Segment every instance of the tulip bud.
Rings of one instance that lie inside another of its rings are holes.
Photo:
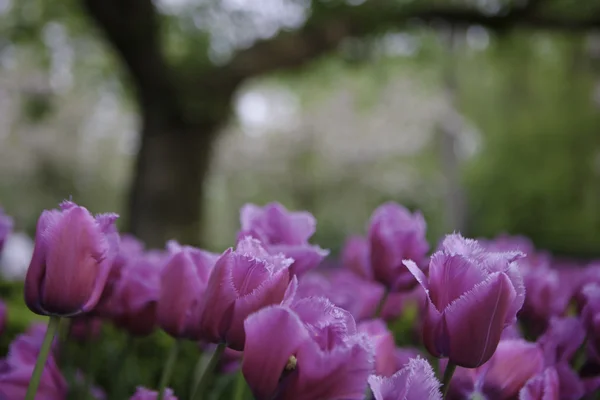
[[[441,400],[442,396],[440,389],[441,384],[436,377],[431,365],[424,359],[418,357],[410,360],[405,367],[400,370],[392,376],[387,378],[379,376],[371,375],[368,380],[370,388],[373,393],[375,400]]]
[[[252,204],[245,204],[240,211],[241,231],[238,235],[238,239],[250,236],[260,241],[270,254],[282,254],[293,260],[290,270],[290,274],[299,276],[318,266],[330,252],[317,246],[310,245],[308,240],[315,233],[316,221],[312,214],[305,212],[290,212],[282,205],[278,203],[270,203],[262,208]]]
[[[200,332],[203,339],[211,343],[226,342],[233,350],[242,350],[244,345],[244,333],[243,322],[248,315],[266,306],[280,303],[283,299],[290,280],[290,275],[288,269],[293,261],[280,255],[272,256],[267,253],[257,240],[247,237],[238,243],[236,251],[228,250],[218,259],[208,282],[200,320]]]
[[[88,210],[68,201],[61,203],[61,210],[44,211],[38,220],[35,241],[35,248],[25,281],[25,300],[28,306],[33,312],[41,315],[74,316],[91,311],[97,303],[105,285],[118,245],[118,235],[114,226],[117,214],[103,214],[94,218]]]
[[[217,259],[215,255],[189,246],[180,246],[173,241],[170,245],[171,254],[161,272],[161,286],[158,300],[157,317],[160,327],[173,337],[180,338],[199,339],[200,307],[212,269]]]
[[[153,332],[156,326],[156,310],[160,287],[160,276],[163,260],[162,253],[149,253],[128,262],[122,269],[120,278],[114,285],[112,308],[112,318],[115,324],[136,336],[145,336]]]
[[[158,393],[150,390],[143,387],[137,387],[136,393],[129,400],[157,400],[158,397]],[[172,389],[167,388],[164,393],[163,400],[177,400],[172,390]]]
[[[12,230],[13,228],[13,222],[12,218],[4,214],[2,208],[0,208],[0,252],[1,254],[6,239]]]
[[[370,245],[370,262],[374,279],[394,291],[400,291],[409,290],[417,285],[416,281],[403,264],[403,260],[408,259],[412,260],[419,266],[423,265],[429,246],[425,238],[426,224],[420,213],[411,214],[408,210],[398,204],[390,202],[382,205],[375,210],[371,218],[368,237]]]
[[[423,326],[423,338],[425,346],[432,355],[439,358],[446,357],[454,364],[468,368],[478,367],[491,358],[497,346],[504,328],[514,322],[524,300],[524,289],[517,265],[514,261],[520,257],[520,253],[492,253],[484,251],[474,240],[465,239],[456,234],[447,236],[442,251],[436,252],[431,258],[428,279],[413,261],[405,261],[406,266],[424,288],[427,295],[427,308]]]

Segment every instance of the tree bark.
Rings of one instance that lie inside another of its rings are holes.
[[[141,134],[141,143],[130,193],[129,216],[129,230],[144,241],[148,247],[162,248],[167,240],[174,239],[186,244],[199,245],[201,240],[203,185],[208,172],[213,144],[216,137],[217,127],[213,124],[179,126],[175,124],[163,124],[146,117]]]

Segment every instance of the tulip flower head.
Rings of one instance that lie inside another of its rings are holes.
[[[375,400],[441,400],[442,396],[440,389],[441,384],[435,376],[434,372],[430,364],[424,359],[418,357],[412,359],[400,370],[390,377],[370,376],[368,381]]]
[[[525,291],[516,261],[522,255],[518,253],[490,253],[481,248],[475,240],[465,239],[457,234],[447,236],[443,244],[443,250],[437,252],[431,257],[428,279],[413,261],[407,260],[405,264],[427,293],[427,308],[423,326],[423,338],[425,346],[432,355],[439,358],[448,357],[452,363],[468,368],[478,367],[491,358],[499,342],[503,329],[515,321],[517,313],[523,305]]]
[[[239,240],[249,236],[259,240],[270,254],[283,254],[293,260],[290,270],[290,274],[299,276],[318,266],[330,252],[322,249],[318,246],[312,245],[307,242],[316,231],[316,220],[313,215],[307,212],[290,212],[282,205],[278,203],[271,203],[261,208],[253,204],[245,204],[240,211],[241,231],[238,236]]]
[[[419,212],[411,214],[407,209],[396,203],[390,202],[382,205],[375,210],[371,218],[368,235],[370,247],[370,262],[373,276],[375,280],[381,283],[392,291],[403,291],[413,289],[418,283],[403,264],[403,260],[408,259],[413,260],[415,265],[422,266],[429,248],[425,237],[426,225],[424,218]]]
[[[104,214],[93,217],[88,210],[69,201],[60,204],[61,210],[44,211],[38,220],[35,241],[34,251],[25,282],[25,300],[29,308],[34,312],[42,315],[73,316],[91,311],[96,305],[105,286],[118,245],[118,235],[114,226],[117,214]]]
[[[244,346],[244,321],[248,315],[266,306],[281,303],[290,282],[289,268],[293,261],[281,254],[272,256],[261,245],[259,241],[250,237],[246,237],[239,242],[235,251],[227,250],[217,261],[210,276],[202,304],[202,308],[200,320],[200,337],[210,343],[226,342],[231,349],[242,350]]]
[[[348,312],[336,307],[325,298],[309,298],[292,301],[288,306],[280,305],[268,307],[248,317],[245,322],[246,340],[242,365],[242,371],[247,382],[257,400],[274,400],[287,399],[300,400],[337,399],[358,400],[363,398],[368,376],[373,369],[373,349],[368,337],[357,333],[353,318]]]
[[[200,308],[212,269],[218,256],[208,252],[188,246],[181,246],[174,242],[169,242],[169,248],[170,254],[161,273],[161,283],[157,312],[158,322],[162,329],[174,337],[181,338],[199,339]]]
[[[582,291],[586,301],[582,312],[582,316],[590,342],[597,354],[600,354],[600,285],[593,283],[585,286]]]

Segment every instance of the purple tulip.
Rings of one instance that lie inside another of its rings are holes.
[[[426,348],[435,358],[448,357],[451,363],[468,368],[475,368],[488,361],[495,351],[504,328],[514,322],[524,300],[524,289],[517,265],[514,261],[520,257],[520,253],[492,253],[484,251],[475,240],[465,239],[457,234],[446,236],[442,251],[436,252],[431,258],[428,280],[414,262],[405,260],[405,264],[427,293],[427,309],[423,326],[423,340]]]
[[[348,312],[336,307],[325,298],[310,298],[294,301],[288,306],[282,305],[268,307],[248,317],[245,322],[246,340],[242,365],[242,371],[256,399],[260,400],[271,399],[276,400],[363,399],[367,379],[373,367],[373,351],[367,337],[357,333],[353,318]]]
[[[450,398],[457,399],[474,398],[478,395],[484,398],[501,400],[510,399],[517,395],[526,382],[544,370],[544,357],[539,346],[521,339],[514,340],[504,340],[500,342],[494,355],[488,362],[475,369],[457,368],[451,381],[450,388]]]
[[[38,220],[36,234],[34,251],[25,282],[25,300],[29,308],[35,313],[43,315],[72,316],[91,311],[96,305],[105,286],[118,244],[118,235],[114,226],[117,214],[104,214],[93,217],[88,210],[68,201],[60,204],[61,210],[44,211]]]
[[[247,236],[239,242],[236,250],[228,249],[217,261],[210,277],[203,301],[200,322],[200,336],[209,343],[227,342],[228,346],[235,350],[243,350],[245,336],[243,323],[247,316],[266,306],[281,303],[287,290],[290,279],[289,267],[293,261],[281,255],[272,256],[262,247],[259,241]]]
[[[403,264],[403,260],[408,259],[412,260],[419,266],[423,265],[429,246],[425,238],[426,224],[424,219],[420,213],[411,214],[407,209],[396,203],[390,202],[382,205],[375,210],[371,218],[368,235],[370,247],[370,263],[374,279],[387,287],[392,291],[404,291],[412,288],[418,284]]]
[[[557,373],[555,369],[551,367],[549,367],[541,373],[531,378],[519,392],[519,400],[560,400],[559,394],[559,382]]]
[[[342,265],[347,268],[362,278],[369,280],[373,280],[373,273],[370,266],[370,255],[369,242],[366,238],[359,236],[351,236],[346,242],[342,251]]]
[[[544,334],[538,339],[538,343],[542,348],[544,352],[547,365],[554,365],[561,362],[569,363],[580,347],[584,343],[586,333],[581,321],[575,317],[569,317],[561,318],[553,317],[549,322],[548,328]]]
[[[134,395],[129,400],[156,400],[158,397],[158,393],[140,386],[137,389]],[[163,400],[177,400],[172,390],[167,388],[164,393]]]
[[[6,239],[11,232],[13,228],[13,219],[4,213],[2,208],[0,208],[0,252],[1,254]]]
[[[326,297],[337,306],[350,312],[357,321],[373,317],[384,292],[384,288],[380,284],[362,279],[350,272],[342,269],[343,270],[336,270],[326,275],[318,273],[311,273],[307,274],[300,279],[297,296],[302,297],[321,296]]]
[[[250,236],[260,240],[267,251],[272,254],[282,253],[293,260],[290,270],[290,274],[299,276],[318,266],[325,257],[329,254],[329,250],[323,250],[318,246],[310,245],[308,240],[316,231],[316,221],[312,214],[305,212],[290,212],[282,205],[278,203],[270,203],[261,208],[253,204],[245,204],[240,211],[241,231],[238,236],[238,240]]]
[[[7,357],[0,361],[0,398],[7,399],[24,399],[42,343],[43,335],[38,335],[34,330],[33,334],[28,333],[20,335],[11,343]],[[52,353],[50,353],[47,360],[40,382],[36,397],[37,400],[65,400],[67,393],[67,383],[59,369]]]
[[[122,268],[120,279],[114,285],[112,296],[112,319],[116,325],[126,330],[131,334],[137,336],[145,336],[151,333],[156,327],[156,310],[160,287],[160,278],[163,256],[155,253],[148,253],[131,261]]]
[[[358,332],[366,334],[372,342],[375,352],[375,374],[387,377],[392,375],[398,370],[397,365],[397,361],[395,351],[396,350],[394,338],[392,334],[388,329],[386,323],[379,319],[366,321],[358,325]]]
[[[433,369],[427,361],[421,358],[414,358],[409,361],[407,365],[389,378],[371,375],[368,381],[371,389],[376,400],[441,400],[440,383],[435,376]]]
[[[181,246],[174,242],[170,242],[169,249],[171,254],[162,270],[161,277],[162,282],[159,296],[157,314],[158,322],[162,329],[173,337],[180,338],[199,339],[200,306],[207,286],[211,271],[216,261],[218,256],[202,250],[187,246]]]
[[[585,297],[586,302],[582,312],[582,317],[587,331],[588,339],[596,353],[600,355],[600,285],[595,283],[584,286],[582,292]]]

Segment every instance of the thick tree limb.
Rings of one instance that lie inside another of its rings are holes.
[[[299,67],[317,57],[335,49],[347,38],[365,36],[391,29],[400,29],[408,23],[417,20],[428,22],[442,22],[456,26],[480,25],[492,30],[502,31],[514,27],[573,32],[582,32],[600,28],[600,15],[593,15],[586,19],[571,19],[555,16],[545,16],[538,13],[543,0],[531,0],[522,7],[513,8],[502,15],[487,15],[475,9],[452,7],[402,7],[392,2],[371,0],[358,7],[339,6],[308,22],[303,28],[297,31],[282,33],[275,38],[258,42],[250,48],[239,52],[230,63],[229,69],[242,79],[278,70]]]

